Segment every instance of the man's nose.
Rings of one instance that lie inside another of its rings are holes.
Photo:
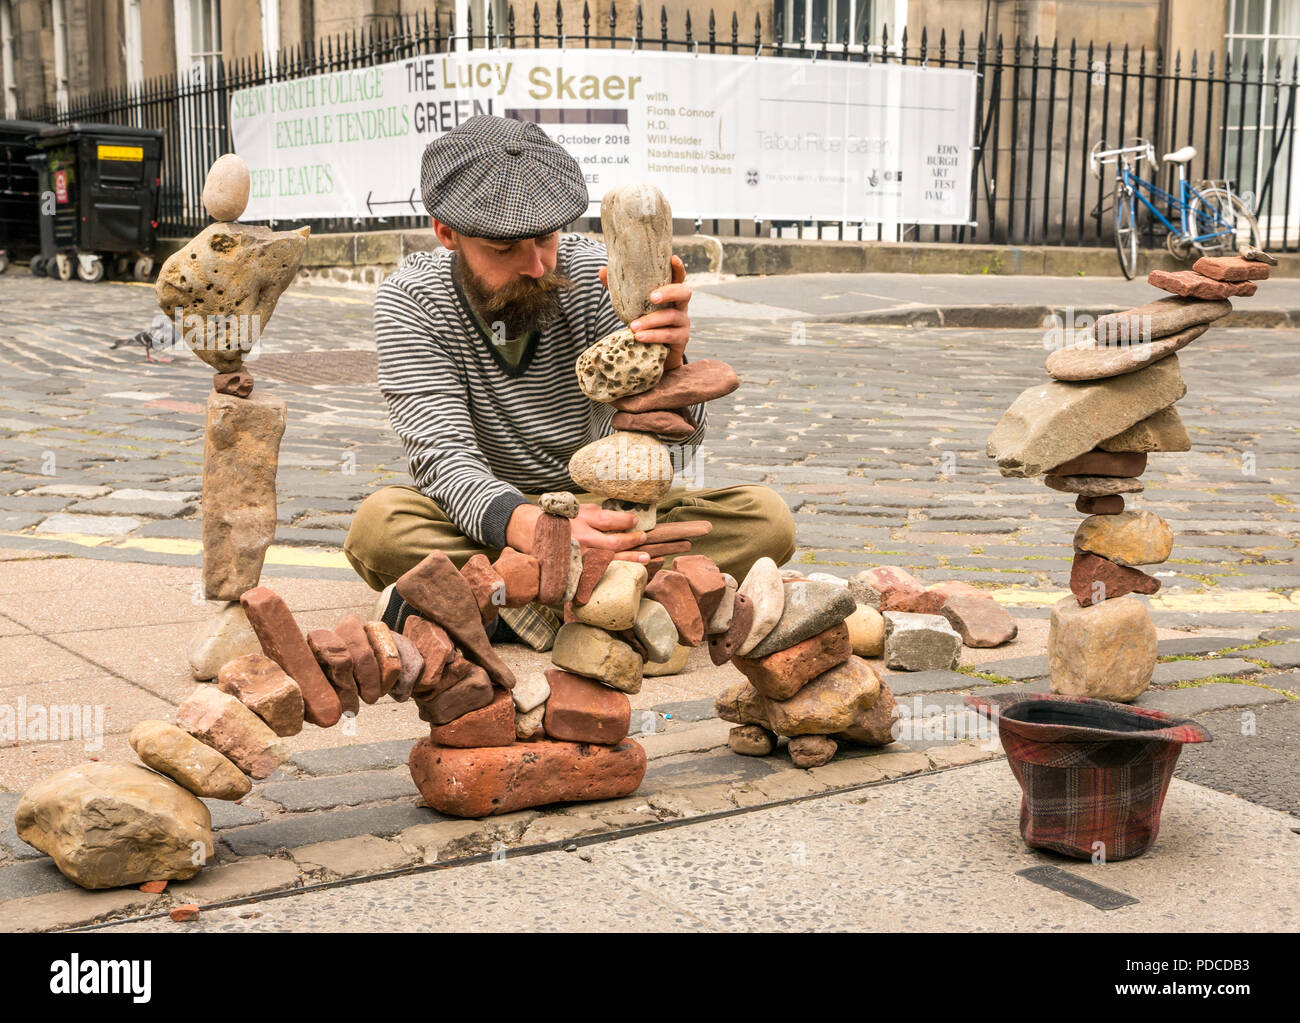
[[[538,279],[546,273],[547,269],[541,258],[541,250],[534,240],[528,240],[520,247],[520,257],[519,274]]]

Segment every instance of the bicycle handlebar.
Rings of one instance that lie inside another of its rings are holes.
[[[1132,145],[1106,150],[1101,150],[1096,147],[1102,145],[1098,142],[1089,155],[1089,170],[1094,178],[1100,177],[1100,166],[1117,163],[1126,155],[1133,155],[1139,162],[1144,159],[1154,166],[1155,158],[1154,148],[1150,142],[1140,138]]]

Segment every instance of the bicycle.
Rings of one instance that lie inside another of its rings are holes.
[[[1149,141],[1137,137],[1117,149],[1103,149],[1104,142],[1097,142],[1089,153],[1089,170],[1099,180],[1102,165],[1115,164],[1117,168],[1113,196],[1115,228],[1115,243],[1122,273],[1130,281],[1136,275],[1138,248],[1138,200],[1167,228],[1166,246],[1177,259],[1187,259],[1194,251],[1202,255],[1235,254],[1240,244],[1261,245],[1258,224],[1248,204],[1232,190],[1230,182],[1201,181],[1196,188],[1186,180],[1186,166],[1196,155],[1196,149],[1189,145],[1163,156],[1163,162],[1178,165],[1178,196],[1173,195],[1136,174],[1130,163],[1138,164],[1143,160],[1156,165],[1154,149]],[[1162,213],[1144,190],[1166,206],[1169,216]],[[1092,213],[1100,218],[1100,205]]]

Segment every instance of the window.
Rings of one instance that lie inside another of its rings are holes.
[[[783,0],[783,39],[785,45],[796,44],[802,34],[806,46],[820,45],[825,30],[827,42],[842,45],[846,36],[851,48],[860,45],[864,29],[877,53],[882,31],[888,24],[892,52],[906,22],[907,0]]]
[[[1274,129],[1274,119],[1284,128],[1290,89],[1282,89],[1275,108],[1270,87],[1280,61],[1283,81],[1290,82],[1293,62],[1300,53],[1300,0],[1229,0],[1226,46],[1232,62],[1231,85],[1227,91],[1225,173],[1239,193],[1250,193],[1252,201],[1272,178],[1264,203],[1267,208],[1256,210],[1261,217],[1273,215],[1280,217],[1289,205],[1295,208],[1285,190],[1293,155]],[[1264,104],[1258,104],[1261,61],[1265,69]],[[1248,61],[1247,87],[1240,88],[1242,66]]]
[[[0,0],[0,76],[0,85],[3,89],[3,95],[0,101],[0,109],[6,119],[16,119],[18,109],[18,98],[16,74],[16,42],[12,4],[12,0]]]

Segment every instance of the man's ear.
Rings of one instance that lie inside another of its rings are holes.
[[[458,234],[451,227],[435,218],[432,218],[433,229],[441,245],[448,250],[456,250],[458,247]]]

